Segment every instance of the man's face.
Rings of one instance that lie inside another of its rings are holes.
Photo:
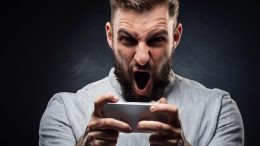
[[[180,39],[182,28],[180,24],[174,27],[175,20],[169,17],[168,10],[166,6],[160,6],[148,11],[140,13],[133,10],[117,9],[114,16],[113,24],[109,23],[106,24],[107,38],[109,44],[113,51],[115,59],[115,73],[122,87],[125,99],[129,101],[146,101],[155,100],[161,97],[164,89],[169,81],[173,52],[177,45]]]

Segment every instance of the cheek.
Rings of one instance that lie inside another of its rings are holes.
[[[131,62],[132,61],[134,52],[133,53],[132,49],[126,48],[120,48],[119,46],[116,50],[116,55],[117,59],[123,67],[126,73],[127,71],[128,73],[128,69]]]
[[[153,58],[154,63],[156,64],[157,72],[158,73],[159,73],[162,67],[167,61],[169,58],[168,52],[169,53],[167,50],[156,50],[152,52]]]

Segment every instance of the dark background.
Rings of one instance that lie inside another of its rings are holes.
[[[89,83],[105,77],[113,65],[113,60],[111,51],[106,43],[104,24],[109,20],[110,14],[108,0],[96,1],[55,0],[49,1],[23,0],[4,2],[1,6],[1,20],[3,25],[1,29],[2,38],[1,49],[1,68],[2,97],[1,108],[5,111],[2,116],[4,140],[5,145],[38,145],[38,131],[40,119],[52,95],[60,91],[75,92]],[[231,96],[237,103],[242,113],[245,129],[246,146],[256,145],[259,138],[259,97],[258,92],[259,88],[258,82],[259,57],[258,53],[259,45],[259,24],[256,20],[260,18],[257,2],[252,0],[245,1],[241,0],[212,1],[202,0],[181,0],[180,21],[183,25],[184,29],[182,40],[175,53],[174,66],[174,71],[183,76],[200,82],[210,88],[219,88],[230,92]]]

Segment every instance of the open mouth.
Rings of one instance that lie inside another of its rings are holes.
[[[150,74],[147,72],[138,72],[138,71],[134,73],[134,78],[137,85],[138,89],[142,90],[146,87],[148,83],[150,78]]]

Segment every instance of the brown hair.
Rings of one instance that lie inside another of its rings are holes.
[[[168,7],[169,15],[169,16],[177,20],[178,15],[179,11],[179,0],[110,0],[111,12],[111,21],[113,20],[115,11],[119,8],[126,9],[130,9],[134,10],[138,12],[148,11],[153,9],[154,8],[158,6],[160,6],[164,5]]]

